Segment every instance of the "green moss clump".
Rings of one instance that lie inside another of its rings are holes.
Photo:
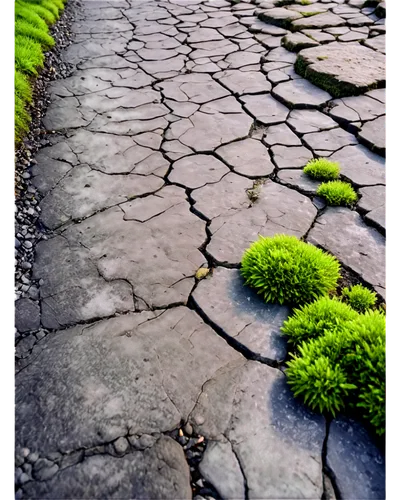
[[[345,287],[342,291],[342,296],[346,302],[350,305],[351,308],[361,313],[362,313],[373,307],[375,305],[377,298],[376,293],[369,290],[361,285],[355,285],[350,288]]]
[[[27,37],[41,44],[44,49],[52,48],[54,45],[54,39],[47,33],[48,32],[34,26],[27,21],[21,19],[17,19],[15,23],[15,35]]]
[[[324,197],[329,205],[336,206],[350,206],[357,201],[357,195],[351,185],[345,182],[341,181],[329,181],[321,184],[318,188],[316,192],[318,196]]]
[[[334,180],[339,178],[340,170],[339,163],[335,163],[325,158],[317,158],[309,161],[302,171],[306,174],[314,179],[327,181],[330,180]]]

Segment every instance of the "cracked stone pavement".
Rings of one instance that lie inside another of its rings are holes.
[[[73,27],[75,40],[62,57],[74,67],[70,77],[51,83],[51,102],[43,122],[52,142],[37,153],[32,181],[41,194],[41,223],[47,237],[37,245],[32,277],[40,283],[40,300],[20,299],[17,304],[17,328],[27,335],[17,344],[16,405],[16,498],[43,499],[192,499],[190,470],[182,447],[169,433],[188,422],[208,443],[199,468],[203,478],[225,499],[319,499],[324,498],[361,499],[384,499],[384,457],[361,424],[340,416],[331,423],[309,411],[292,397],[279,364],[288,354],[279,330],[290,311],[285,306],[267,305],[243,284],[238,268],[244,250],[260,235],[294,234],[336,255],[344,267],[385,298],[385,150],[384,139],[385,93],[382,69],[385,48],[384,1],[377,8],[363,7],[364,0],[311,0],[308,5],[270,0],[232,3],[222,0],[82,0]],[[321,155],[341,163],[343,177],[355,186],[360,197],[355,209],[328,207],[314,194],[318,185],[301,173],[308,160]],[[337,58],[333,74],[342,93],[335,96],[314,84],[330,71],[323,58]],[[346,50],[356,62],[366,54],[370,71],[360,68],[358,74],[344,61]],[[194,275],[202,267],[213,268],[206,279],[198,281]],[[295,69],[296,57],[304,61],[303,77]]]

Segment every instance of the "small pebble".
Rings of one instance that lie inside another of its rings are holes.
[[[31,249],[33,246],[32,242],[28,241],[24,241],[23,246],[28,249]]]
[[[16,238],[15,239],[15,248],[18,248],[16,249],[20,248],[21,244],[19,240]]]
[[[123,437],[119,437],[113,444],[114,444],[114,448],[117,454],[122,454],[126,452],[129,448],[129,444],[127,439]]]
[[[46,333],[42,330],[40,330],[40,331],[36,333],[36,337],[39,341],[40,340],[46,336]]]
[[[23,448],[22,450],[22,454],[25,459],[30,453],[30,452],[29,448]]]
[[[25,472],[21,474],[18,481],[20,485],[22,485],[29,481],[31,479]]]
[[[32,268],[32,264],[28,262],[24,261],[21,265],[22,269],[23,269],[27,270]]]
[[[184,426],[184,430],[187,435],[191,436],[193,432],[193,428],[191,424],[189,423],[188,423]]]
[[[39,458],[39,454],[37,452],[33,452],[32,454],[31,452],[27,458],[27,461],[31,464],[35,463]]]

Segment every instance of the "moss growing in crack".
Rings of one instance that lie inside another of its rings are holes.
[[[355,285],[349,288],[347,287],[342,290],[342,296],[345,301],[355,310],[361,313],[365,312],[370,309],[375,305],[377,298],[376,293],[369,290],[361,285]]]
[[[243,254],[241,272],[246,281],[246,284],[254,288],[267,302],[296,305],[301,305],[327,294],[336,288],[339,277],[340,265],[336,258],[308,243],[303,242],[294,236],[280,234],[273,237],[261,237]]]
[[[299,346],[297,354],[292,354],[286,372],[288,382],[296,396],[300,396],[312,409],[335,416],[338,411],[347,410],[357,410],[375,429],[378,435],[384,434],[385,430],[385,315],[380,311],[369,311],[364,314],[356,313],[356,317],[350,321],[346,320],[341,324],[340,328],[326,329],[324,335],[304,342]]]
[[[305,5],[309,5],[313,3],[309,0],[299,0],[301,1],[297,3],[299,3],[304,6]]]
[[[333,162],[325,158],[319,158],[317,159],[310,160],[304,168],[303,172],[312,178],[318,180],[322,180],[326,181],[331,180],[335,180],[339,178],[340,170],[339,163]]]
[[[321,184],[318,188],[316,192],[317,195],[325,198],[328,204],[334,206],[350,206],[354,204],[357,200],[357,195],[356,193],[350,184],[342,181],[329,181]]]
[[[318,11],[314,12],[310,12],[304,11],[299,13],[305,18],[314,16],[318,14],[319,14],[323,13]]]

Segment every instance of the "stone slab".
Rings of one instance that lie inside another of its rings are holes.
[[[250,177],[266,176],[272,173],[274,169],[274,165],[272,164],[268,150],[260,141],[248,138],[243,140],[234,142],[217,149],[216,154],[222,158],[237,173]]]
[[[271,95],[243,95],[240,99],[244,104],[244,108],[258,121],[263,124],[270,125],[284,122],[289,112],[288,108],[274,99]]]
[[[40,308],[39,304],[31,300],[26,298],[22,298],[15,302],[15,326],[18,331],[22,333],[30,331],[39,329],[40,325]]]
[[[287,106],[291,108],[309,108],[321,106],[331,99],[331,95],[323,90],[320,89],[306,80],[301,78],[280,84],[273,88],[272,95],[275,96]]]

